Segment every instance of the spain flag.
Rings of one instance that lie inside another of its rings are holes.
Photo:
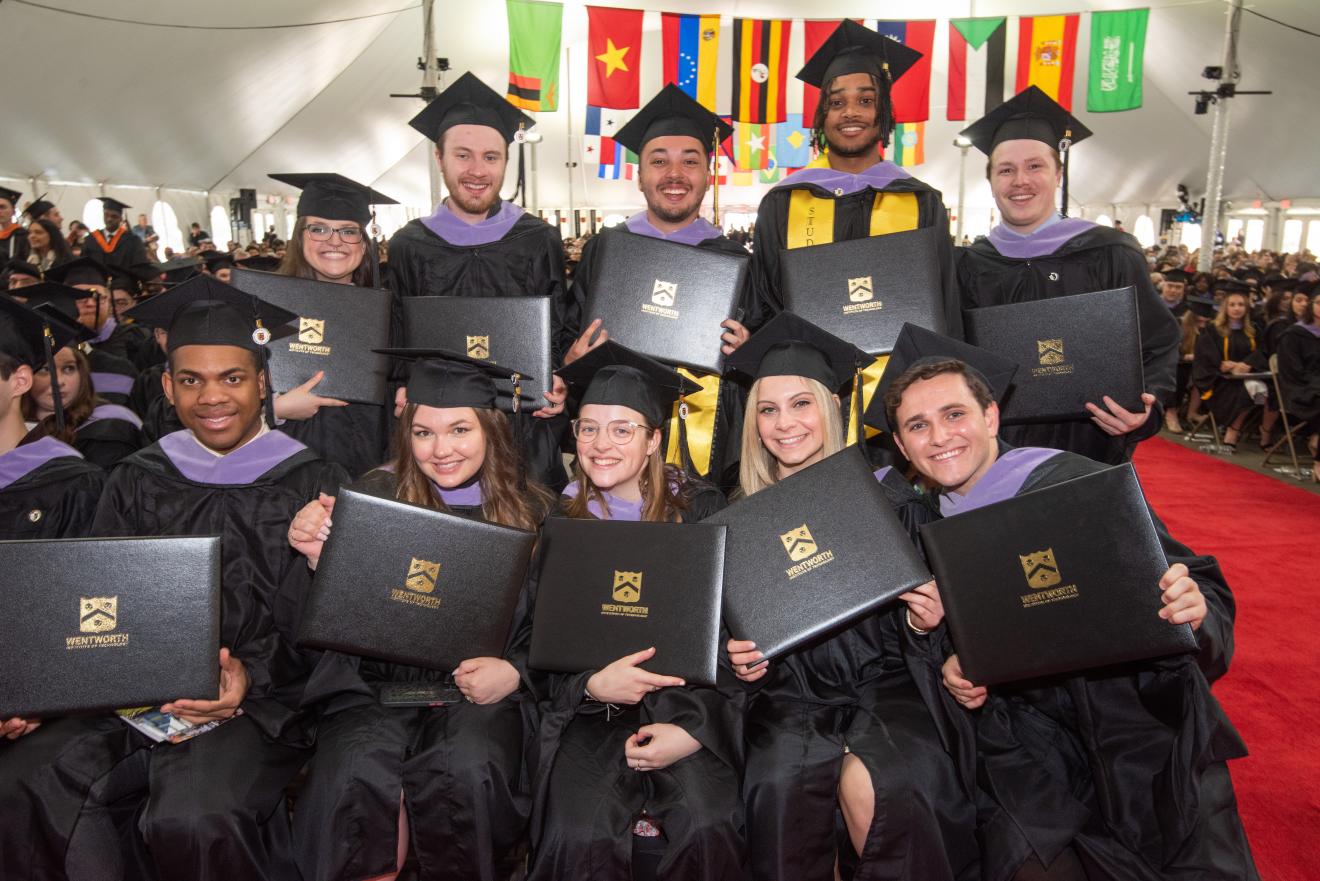
[[[1079,14],[1065,15],[1020,17],[1016,86],[1015,92],[1019,93],[1034,84],[1067,110],[1071,111]]]
[[[792,20],[735,19],[733,29],[734,42],[733,51],[732,115],[737,122],[762,124],[783,122],[786,116],[786,86],[789,46],[793,24]]]

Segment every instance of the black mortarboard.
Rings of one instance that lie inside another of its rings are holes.
[[[31,203],[23,212],[34,221],[40,218],[55,207],[53,203],[44,199],[45,193]]]
[[[123,212],[132,206],[112,197],[102,196],[100,199],[103,209],[111,209]]]
[[[663,364],[611,340],[607,340],[577,360],[556,372],[570,386],[579,407],[591,404],[624,406],[640,412],[650,427],[661,427],[667,420],[675,403],[680,397],[700,391],[700,386],[679,374],[675,368]]]
[[[838,391],[852,379],[858,370],[873,359],[853,344],[833,335],[793,313],[782,312],[767,323],[726,360],[726,368],[737,371],[755,379],[767,376],[787,375],[807,377],[819,381],[831,391]]]
[[[964,362],[974,374],[979,375],[989,388],[996,402],[1001,404],[1008,391],[1018,367],[1017,363],[1006,357],[906,322],[900,331],[875,393],[865,414],[867,424],[884,431],[892,431],[886,413],[885,398],[891,385],[908,369],[921,363],[954,359]]]
[[[257,255],[236,260],[241,268],[260,271],[271,272],[275,271],[283,262],[281,258],[268,255]]]
[[[1285,278],[1283,275],[1276,273],[1272,273],[1262,278],[1260,283],[1263,285],[1267,285],[1273,287],[1277,282],[1281,281]]]
[[[314,216],[330,220],[350,220],[365,226],[373,215],[369,206],[379,204],[398,204],[395,200],[367,186],[358,183],[336,173],[285,173],[267,175],[272,179],[285,183],[302,190],[297,207],[297,217]]]
[[[1192,274],[1180,269],[1170,269],[1162,272],[1165,281],[1167,281],[1184,284],[1189,284],[1192,279]]]
[[[5,187],[0,187],[0,197],[11,203],[16,209],[18,205],[18,201],[22,196],[22,192]],[[10,218],[4,218],[6,221]]]
[[[721,143],[733,134],[733,127],[687,94],[675,84],[669,83],[614,134],[614,140],[640,156],[647,142],[655,138],[665,136],[688,136],[698,139],[707,155],[713,152],[716,142]]]
[[[228,345],[260,353],[271,337],[271,332],[296,319],[295,313],[266,302],[208,275],[198,275],[126,311],[125,315],[141,325],[166,329],[168,333],[167,351],[171,352],[185,345]]]
[[[22,295],[27,298],[28,306],[34,308],[43,304],[48,304],[71,320],[76,322],[79,314],[77,301],[95,296],[94,293],[47,280],[22,289]]]
[[[43,302],[29,307],[49,323],[56,338],[60,342],[55,347],[56,351],[68,344],[87,342],[93,339],[97,335],[50,302]]]
[[[413,348],[385,348],[372,351],[413,363],[407,384],[406,396],[408,403],[440,408],[469,407],[480,409],[497,409],[502,394],[496,384],[497,379],[511,380],[521,392],[521,381],[535,378],[507,366],[441,349]],[[526,394],[519,394],[520,400],[535,400]]]
[[[854,73],[867,73],[892,83],[897,80],[923,57],[921,53],[891,38],[858,24],[850,19],[845,19],[807,61],[796,77],[809,85],[823,88],[836,77]]]
[[[22,275],[38,279],[42,279],[42,272],[37,266],[20,259],[11,259],[5,265],[2,272],[7,276],[18,275]]]
[[[1191,311],[1196,315],[1207,318],[1214,318],[1216,314],[1216,307],[1213,298],[1200,296],[1188,296],[1186,301]]]
[[[1312,296],[1320,285],[1320,279],[1309,279],[1307,280],[1299,280],[1295,289],[1297,293],[1302,293],[1308,296]]]
[[[143,264],[134,267],[124,268],[113,266],[109,267],[110,273],[109,290],[127,290],[135,295],[141,292],[144,283],[158,279],[161,270],[156,264]]]
[[[200,255],[207,268],[212,272],[228,267],[233,268],[236,264],[235,258],[230,252],[217,250],[204,252]]]
[[[171,259],[158,267],[168,284],[179,284],[196,274],[200,261],[195,257],[180,256]]]
[[[1221,291],[1225,293],[1236,293],[1247,294],[1252,291],[1252,287],[1244,282],[1230,279],[1226,279],[1216,282],[1213,289],[1217,291]]]
[[[52,354],[77,340],[78,332],[66,322],[42,314],[7,297],[0,297],[0,351],[35,370],[45,366]],[[45,349],[44,336],[46,326],[50,326],[52,335],[50,352]]]
[[[105,265],[89,257],[80,257],[65,263],[57,265],[46,271],[45,275],[47,279],[71,286],[82,284],[92,284],[106,287],[110,273]]]
[[[408,123],[429,139],[438,142],[442,134],[451,127],[464,124],[488,126],[500,132],[507,142],[512,142],[520,129],[529,129],[536,123],[533,119],[508,102],[505,97],[494,91],[470,72],[466,72],[442,92]]]

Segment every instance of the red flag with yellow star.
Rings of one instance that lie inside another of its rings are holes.
[[[617,109],[631,109],[640,107],[639,92],[643,14],[642,10],[609,8],[588,6],[589,27],[588,42],[588,105]]]

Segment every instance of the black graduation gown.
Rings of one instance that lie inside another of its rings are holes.
[[[17,226],[6,236],[0,240],[0,266],[12,260],[26,260],[30,252],[30,247],[27,230],[21,226]]]
[[[1320,337],[1310,332],[1305,325],[1295,324],[1279,339],[1278,353],[1278,368],[1280,385],[1286,404],[1286,411],[1290,419],[1305,423],[1306,427],[1303,437],[1320,432]]]
[[[626,881],[633,877],[633,823],[643,812],[659,826],[668,842],[655,877],[694,881],[735,881],[746,877],[746,861],[738,783],[743,761],[742,734],[743,695],[724,655],[715,687],[666,688],[648,695],[635,707],[612,708],[585,698],[586,684],[595,670],[578,674],[538,673],[538,728],[533,746],[534,779],[531,836],[533,853],[527,881],[590,879]],[[662,770],[639,772],[625,765],[624,743],[643,724],[668,723],[680,726],[703,745],[700,750]],[[695,523],[725,506],[724,495],[712,487],[703,487],[694,497],[684,520]]]
[[[113,235],[106,235],[104,230],[99,231],[105,238],[107,243],[114,242],[115,246],[113,250],[107,251],[98,240],[97,235],[91,232],[84,237],[82,244],[82,255],[91,258],[104,265],[124,270],[131,270],[149,266],[153,263],[148,257],[144,241],[133,234],[131,230],[124,226],[123,233],[115,243]]]
[[[720,379],[713,430],[710,467],[705,475],[693,468],[691,476],[711,481],[722,488],[729,489],[737,486],[742,424],[747,390],[737,382]],[[561,350],[567,350],[594,317],[583,315],[597,267],[597,242],[602,236],[635,235],[625,224],[620,224],[591,237],[583,247],[581,258],[574,272],[570,289],[571,301],[564,325],[565,340],[561,342]],[[701,241],[695,247],[746,256],[746,249],[723,235]],[[668,451],[675,420],[671,419],[666,423],[661,449]],[[719,329],[713,328],[709,331],[718,339]],[[746,310],[746,292],[744,292],[742,309]]]
[[[321,407],[309,420],[285,420],[280,427],[282,431],[316,451],[327,461],[343,466],[352,478],[358,478],[382,464],[389,454],[389,413],[384,405],[350,402],[345,407]]]
[[[88,356],[93,389],[96,396],[106,402],[125,406],[129,405],[133,386],[139,374],[137,366],[127,358],[114,354],[112,350],[104,350],[100,348],[92,348]]]
[[[74,449],[51,438],[42,438],[38,441],[50,454],[42,453],[41,462],[0,488],[0,540],[71,538],[87,536],[105,479],[103,470],[87,461]],[[14,451],[0,455],[0,471],[4,471],[6,458]],[[30,452],[19,447],[20,455]]]
[[[853,880],[907,878],[929,881],[979,878],[974,809],[969,787],[960,781],[928,708],[935,697],[924,692],[913,657],[925,657],[927,637],[915,635],[903,620],[905,604],[896,603],[772,661],[767,676],[748,686],[752,693],[746,722],[747,764],[744,788],[753,876],[760,881],[831,881],[837,853],[845,864],[856,863]],[[840,844],[837,787],[845,751],[857,756],[869,771],[876,798],[874,817],[861,857],[853,861],[851,844]],[[935,516],[909,484],[892,469],[884,472],[881,486],[915,543],[918,525]]]
[[[120,461],[145,446],[147,441],[142,431],[136,423],[112,414],[104,415],[109,408],[97,407],[92,416],[104,416],[93,421],[87,421],[75,429],[73,446],[90,462],[108,471]]]
[[[1296,321],[1291,318],[1277,318],[1267,323],[1261,336],[1261,349],[1266,359],[1277,353],[1279,340]]]
[[[1170,311],[1153,288],[1142,248],[1130,234],[1098,225],[1070,239],[1053,254],[1030,258],[1011,258],[1001,255],[986,237],[978,238],[971,246],[958,249],[958,276],[963,308],[969,309],[1133,286],[1137,290],[1145,389],[1156,397],[1156,406],[1144,425],[1120,438],[1108,435],[1089,420],[1002,426],[999,435],[1011,444],[1063,449],[1109,464],[1119,464],[1129,459],[1136,443],[1157,434],[1162,424],[1163,402],[1174,387],[1181,332]]]
[[[1197,336],[1192,372],[1192,382],[1195,392],[1202,395],[1204,407],[1212,413],[1221,429],[1225,428],[1240,414],[1254,405],[1243,380],[1226,378],[1220,371],[1220,364],[1224,359],[1251,364],[1254,370],[1264,367],[1264,360],[1253,340],[1241,329],[1230,330],[1225,348],[1225,336],[1212,324],[1205,327]]]
[[[94,350],[127,360],[139,372],[165,362],[166,356],[157,343],[151,331],[144,327],[134,324],[117,323],[105,342],[93,343]]]
[[[551,339],[555,343],[554,364],[563,363],[558,344],[565,336],[563,328],[569,300],[565,285],[563,241],[558,231],[538,218],[524,212],[500,240],[473,247],[455,246],[428,229],[420,220],[413,220],[397,231],[388,244],[391,281],[397,296],[551,296]],[[525,413],[511,418],[524,424],[521,431],[530,474],[541,484],[558,490],[567,482],[560,450],[568,425],[566,416],[543,421]]]
[[[966,779],[976,781],[984,881],[1007,881],[1032,856],[1048,866],[1070,845],[1081,858],[1090,881],[1235,881],[1257,878],[1225,763],[1247,754],[1241,739],[1211,693],[1209,682],[1226,673],[1233,651],[1234,600],[1214,557],[1197,555],[1171,537],[1156,516],[1155,524],[1170,564],[1185,563],[1204,594],[1209,612],[1198,633],[1199,653],[1116,666],[1020,685],[993,686],[983,708],[968,713],[941,685],[940,665],[953,647],[943,626],[936,632],[941,650],[927,654],[925,691],[939,696],[937,719]],[[1017,496],[1103,469],[1104,465],[1066,452],[1046,460],[1029,474]]]
[[[530,715],[535,705],[525,685],[497,704],[481,706],[462,701],[442,708],[382,707],[376,693],[380,685],[394,682],[451,681],[450,673],[328,651],[317,654],[302,701],[317,714],[316,750],[294,816],[296,859],[303,881],[373,877],[395,869],[401,792],[410,821],[410,839],[419,881],[503,881],[512,870],[527,819],[527,781],[523,765],[524,733],[534,730]],[[529,592],[523,591],[504,656],[527,681],[526,660],[530,637]],[[395,498],[395,475],[377,469],[352,487],[387,498]],[[304,564],[291,583],[293,592],[304,598],[310,577]],[[482,516],[480,507],[452,507],[451,513],[472,519]]]

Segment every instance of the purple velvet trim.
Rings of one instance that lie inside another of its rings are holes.
[[[142,420],[131,409],[115,404],[102,404],[95,407],[89,417],[80,427],[84,427],[98,421],[109,419],[116,419],[128,422],[138,428],[142,427]]]
[[[704,241],[721,236],[722,231],[704,219],[699,217],[687,226],[668,234],[661,231],[651,223],[643,211],[629,217],[625,224],[631,233],[687,245],[697,245]]]
[[[874,476],[877,482],[883,482],[888,473],[893,470],[891,466],[884,466],[874,472]]]
[[[101,329],[95,337],[88,342],[92,345],[96,345],[106,342],[117,327],[117,320],[113,317],[108,317]]]
[[[822,188],[838,196],[850,195],[868,188],[879,190],[883,189],[896,180],[912,177],[909,173],[893,163],[883,160],[858,174],[853,174],[824,167],[807,167],[792,174],[771,189],[794,188],[809,184]]]
[[[589,512],[599,519],[607,519],[621,521],[640,521],[644,501],[640,499],[635,501],[629,501],[618,498],[606,492],[602,492],[609,507],[609,513],[608,518],[603,512],[598,500],[594,499],[589,500],[587,507]],[[570,499],[576,497],[580,491],[577,481],[573,479],[565,488],[562,494]]]
[[[162,437],[158,442],[162,450],[184,477],[196,483],[219,485],[242,485],[249,484],[288,458],[306,449],[303,444],[277,430],[272,430],[227,455],[217,456],[198,442],[188,430],[181,430]]]
[[[469,484],[451,489],[445,489],[436,484],[432,483],[440,498],[449,506],[468,507],[480,507],[483,503],[483,498],[479,477],[472,480]]]
[[[1095,227],[1095,223],[1078,218],[1063,218],[1056,222],[1048,223],[1027,235],[1018,234],[1009,230],[1002,224],[993,227],[987,238],[1002,256],[1017,259],[1028,259],[1052,254],[1073,238]]]
[[[99,393],[120,394],[126,395],[131,392],[134,382],[133,378],[119,373],[91,372],[93,390]]]
[[[1243,321],[1230,321],[1229,326],[1231,330],[1241,330],[1243,327]]]
[[[0,454],[0,490],[3,490],[53,459],[67,457],[84,458],[77,450],[52,437],[43,437],[35,441],[20,446],[6,453]]]
[[[493,216],[474,224],[470,224],[454,215],[443,201],[431,216],[422,219],[422,223],[431,231],[453,246],[472,247],[489,244],[503,238],[524,212],[520,206],[510,202],[503,202],[498,212]]]
[[[939,497],[941,512],[946,517],[963,513],[1016,496],[1032,472],[1043,463],[1059,454],[1060,450],[1045,448],[1023,447],[1009,450],[998,458],[985,475],[964,496],[942,491]]]
[[[1298,325],[1314,336],[1320,337],[1320,323],[1306,324],[1302,324],[1298,321]]]

